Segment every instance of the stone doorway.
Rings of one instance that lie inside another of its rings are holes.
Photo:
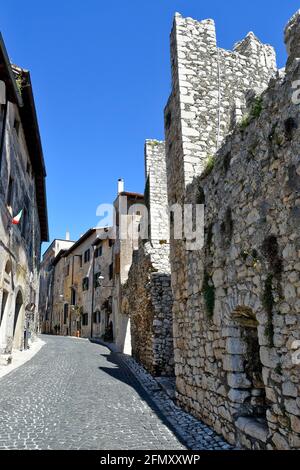
[[[3,290],[2,300],[0,316],[0,327],[6,311],[6,309],[8,298],[9,293],[5,290]]]
[[[245,307],[239,307],[232,313],[235,320],[235,326],[240,330],[240,337],[239,341],[241,357],[241,364],[244,370],[239,374],[243,379],[241,382],[241,390],[244,396],[244,399],[239,412],[239,416],[258,418],[265,421],[267,408],[268,408],[262,372],[263,366],[260,357],[260,347],[258,333],[258,328],[259,324],[254,313],[251,308]]]
[[[15,305],[14,319],[13,330],[13,347],[18,349],[22,348],[22,346],[24,335],[24,310],[23,297],[21,291],[19,291],[16,298]]]

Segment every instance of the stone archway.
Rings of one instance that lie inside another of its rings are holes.
[[[235,384],[236,388],[234,389],[236,393],[240,390],[241,394],[241,398],[240,402],[241,406],[239,413],[245,416],[257,418],[265,420],[266,416],[267,406],[265,389],[265,385],[263,379],[263,365],[260,358],[260,347],[258,331],[259,323],[254,312],[251,308],[243,306],[237,306],[232,313],[232,317],[233,321],[232,325],[239,332],[239,336],[236,340],[236,347],[233,346],[232,352],[236,352],[237,358],[241,358],[241,366],[242,370],[236,375],[237,381]],[[234,373],[228,377],[228,383],[233,385],[234,379]]]
[[[9,294],[7,290],[5,289],[3,289],[2,298],[0,314],[0,326],[1,328],[2,321],[5,315],[6,311],[7,303]]]
[[[0,280],[2,288],[2,292],[0,292],[0,352],[8,355],[11,351],[12,345],[12,336],[10,326],[12,321],[12,317],[14,308],[13,284],[12,271],[12,262],[8,257],[7,259],[0,277]]]
[[[19,291],[16,297],[15,304],[14,316],[13,331],[13,347],[17,349],[18,349],[22,348],[24,336],[24,315],[25,313],[23,297],[22,293],[19,289]]]
[[[264,365],[261,354],[262,349],[266,344],[265,332],[266,318],[261,301],[256,295],[251,292],[251,286],[247,290],[234,290],[223,306],[222,330],[224,334],[226,352],[224,358],[223,365],[227,378],[229,406],[234,409],[233,418],[237,433],[237,443],[243,442],[243,436],[258,441],[262,449],[266,445],[269,429],[266,414],[270,405],[266,397],[266,383],[264,383],[263,371]]]

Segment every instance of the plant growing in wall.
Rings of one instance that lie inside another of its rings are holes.
[[[252,121],[256,119],[260,116],[263,109],[263,100],[261,96],[257,97],[256,97],[251,107],[250,112],[246,114],[243,118],[240,123],[240,129],[243,131],[247,128]]]
[[[20,74],[15,77],[16,84],[20,95],[22,96],[23,84],[23,78],[21,74]]]
[[[274,334],[274,328],[272,319],[273,313],[274,304],[273,285],[273,275],[269,274],[265,282],[263,295],[262,300],[263,306],[266,311],[268,316],[268,320],[267,324],[265,328],[265,336],[268,338],[270,347],[274,347],[274,342],[273,338]]]
[[[205,163],[205,167],[203,172],[201,176],[204,178],[210,175],[214,168],[215,164],[215,157],[212,155],[208,155]]]
[[[214,313],[215,299],[215,288],[213,283],[212,278],[208,273],[207,271],[204,271],[204,275],[202,291],[203,294],[206,311],[209,318],[212,318]]]

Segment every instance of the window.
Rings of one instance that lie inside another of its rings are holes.
[[[86,277],[84,279],[83,277],[82,284],[82,289],[83,291],[87,291],[89,288],[89,279],[90,278]]]
[[[102,256],[102,245],[101,245],[95,249],[95,258],[97,258],[101,256]]]
[[[112,247],[114,243],[113,239],[109,239],[109,247]]]
[[[93,317],[93,321],[96,325],[97,324],[101,323],[101,313],[100,311],[96,311],[97,312],[94,312]]]
[[[64,324],[67,324],[68,314],[68,304],[64,304]]]
[[[74,288],[71,288],[71,305],[74,306],[76,305],[76,292]]]
[[[90,251],[89,249],[85,251],[84,254],[84,263],[86,263],[90,261]]]
[[[7,197],[7,206],[12,207],[13,203],[13,187],[14,181],[12,177],[9,178],[9,183]]]
[[[82,255],[81,255],[77,257],[79,258],[78,259],[80,268],[81,268],[83,264]]]
[[[109,279],[112,280],[113,276],[113,264],[112,262],[109,266]]]
[[[94,279],[94,288],[97,288],[101,286],[101,282],[100,275],[101,277],[101,272],[97,272],[96,274],[95,272]]]
[[[84,314],[82,314],[82,326],[88,326],[88,314],[86,313]]]

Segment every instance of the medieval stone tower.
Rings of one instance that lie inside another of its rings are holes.
[[[176,14],[171,35],[172,92],[165,110],[165,125],[168,195],[169,203],[205,204],[205,241],[202,250],[189,251],[185,239],[173,240],[171,227],[170,256],[172,274],[174,350],[178,403],[212,426],[232,444],[256,449],[269,448],[300,448],[299,366],[293,363],[293,342],[300,337],[299,225],[300,217],[299,105],[293,102],[293,83],[299,76],[300,51],[299,46],[300,16],[298,12],[287,25],[286,40],[289,57],[285,71],[277,72],[274,48],[263,44],[251,32],[229,52],[217,47],[215,26],[211,19],[200,22]]]

